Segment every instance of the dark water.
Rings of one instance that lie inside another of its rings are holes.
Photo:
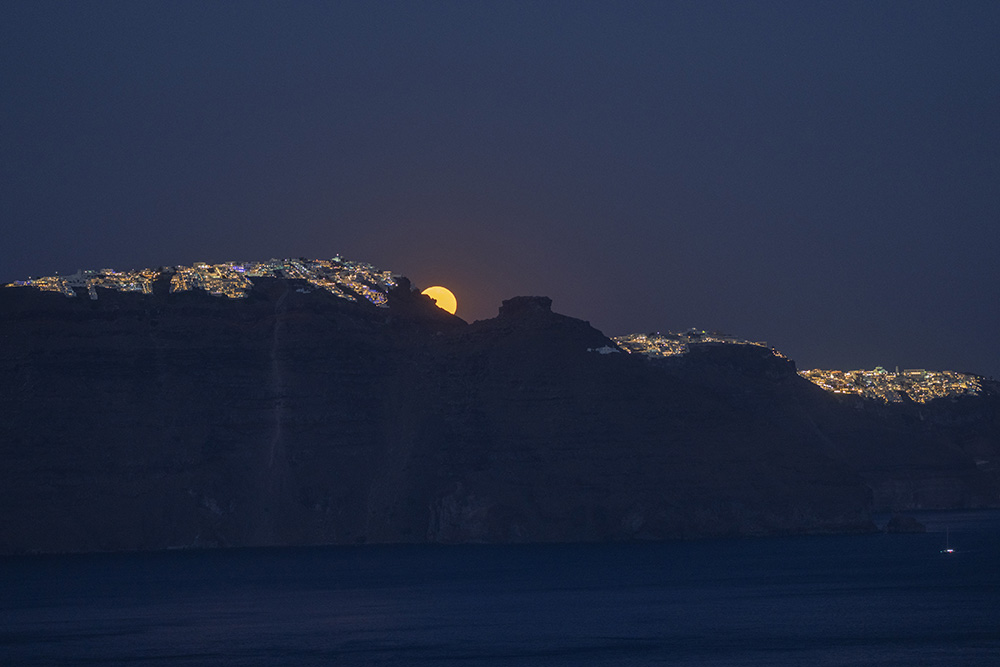
[[[926,665],[1000,665],[1000,512],[916,514],[932,531],[922,535],[808,537],[613,545],[309,548],[0,558],[0,664],[257,665]],[[947,526],[956,554],[941,555]]]

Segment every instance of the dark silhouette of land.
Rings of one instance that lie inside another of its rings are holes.
[[[1000,402],[996,383],[985,382],[983,395],[919,403],[888,404],[828,394],[796,374],[793,362],[753,345],[696,345],[682,357],[658,359],[602,350],[615,344],[586,322],[553,313],[546,297],[520,297],[504,302],[497,318],[467,324],[401,284],[384,309],[301,288],[299,280],[259,279],[247,299],[228,300],[197,292],[170,293],[162,280],[150,295],[102,290],[98,301],[21,288],[0,289],[0,461],[0,553],[305,544],[648,540],[713,536],[872,531],[871,511],[999,506],[997,462],[1000,451]]]

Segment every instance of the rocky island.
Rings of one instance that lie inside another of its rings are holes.
[[[649,540],[714,536],[873,531],[872,511],[1000,506],[1000,392],[995,382],[976,377],[975,390],[924,400],[877,400],[862,393],[833,393],[799,374],[793,362],[767,346],[746,341],[686,340],[681,354],[648,354],[581,321],[555,313],[546,297],[518,297],[503,302],[496,318],[470,324],[441,310],[400,276],[337,258],[173,267],[137,272],[80,272],[74,276],[22,281],[0,289],[0,457],[0,553],[21,553],[312,544]]]

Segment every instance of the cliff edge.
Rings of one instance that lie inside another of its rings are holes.
[[[680,359],[658,360],[627,354],[586,322],[554,313],[546,297],[519,297],[504,302],[496,318],[467,325],[400,283],[382,307],[337,298],[289,279],[263,278],[244,299],[226,301],[199,292],[102,293],[99,300],[69,299],[58,293],[0,288],[0,392],[6,415],[0,426],[0,553],[305,544],[633,540],[874,530],[869,515],[876,495],[889,493],[871,475],[885,473],[898,453],[857,465],[864,443],[918,432],[836,402],[796,375],[793,363],[753,346],[705,346]],[[992,432],[971,416],[958,431],[941,416],[926,442],[925,465],[948,465],[964,474],[969,503],[996,492],[955,444],[941,462],[941,433],[961,433],[983,451],[995,452]]]

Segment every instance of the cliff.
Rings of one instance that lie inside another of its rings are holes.
[[[872,530],[869,510],[884,507],[997,504],[997,479],[991,467],[997,451],[996,395],[949,406],[903,407],[910,412],[844,404],[797,376],[793,363],[755,346],[696,346],[683,358],[658,360],[611,351],[615,344],[586,322],[555,314],[544,296],[506,300],[496,318],[467,325],[402,285],[388,294],[388,308],[338,298],[290,279],[262,278],[246,298],[228,301],[199,292],[170,293],[162,282],[149,295],[102,290],[97,301],[22,288],[0,289],[0,395],[5,409],[0,434],[0,553],[258,545],[410,542],[585,541]]]

